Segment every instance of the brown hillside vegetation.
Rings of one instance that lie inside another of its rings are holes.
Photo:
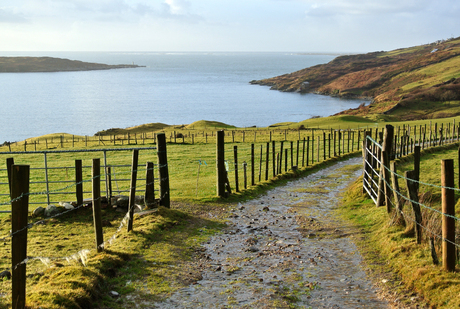
[[[340,56],[326,64],[318,65],[295,72],[272,78],[251,82],[252,84],[269,85],[271,89],[284,91],[310,92],[347,98],[354,97],[363,97],[372,98],[373,102],[368,106],[342,112],[341,114],[364,116],[380,119],[399,120],[435,118],[460,115],[460,81],[456,79],[460,78],[460,38],[424,45],[387,52],[376,52],[365,54]]]

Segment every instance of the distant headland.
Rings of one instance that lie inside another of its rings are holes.
[[[133,68],[144,67],[134,64],[127,64],[111,65],[96,63],[90,63],[76,60],[72,60],[60,58],[46,57],[0,57],[0,73],[16,73],[39,72],[57,72],[80,71],[103,70],[129,68]]]

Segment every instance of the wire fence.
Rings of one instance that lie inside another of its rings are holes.
[[[391,223],[405,223],[414,227],[418,244],[422,242],[422,237],[430,243],[436,240],[437,246],[447,244],[457,249],[449,254],[456,255],[454,260],[458,260],[458,252],[460,252],[460,231],[455,223],[460,220],[455,213],[455,198],[460,196],[460,189],[454,187],[454,171],[452,159],[442,160],[443,169],[439,177],[442,181],[442,185],[428,183],[420,181],[420,149],[423,144],[414,145],[413,152],[409,151],[405,154],[413,153],[414,161],[414,170],[406,171],[404,175],[398,174],[396,165],[394,161],[389,164],[386,160],[385,148],[368,135],[363,154],[364,167],[363,172],[363,189],[378,207],[386,204],[388,211],[391,215]],[[432,143],[432,147],[446,144],[447,143]],[[436,256],[436,251],[432,247],[432,256]],[[448,201],[448,193],[452,198]],[[411,207],[412,211],[408,211],[407,207]],[[451,185],[443,185],[448,182]],[[453,180],[447,182],[448,178]],[[459,144],[452,144],[456,147]],[[456,162],[460,167],[460,162]],[[456,141],[452,139],[451,143]],[[443,166],[452,166],[448,168]]]

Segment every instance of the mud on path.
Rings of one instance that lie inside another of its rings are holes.
[[[360,159],[350,159],[288,184],[270,191],[262,197],[239,205],[233,210],[228,222],[229,228],[222,233],[211,238],[201,250],[201,257],[197,265],[202,269],[202,279],[195,284],[180,290],[164,301],[153,306],[157,308],[388,308],[387,304],[378,298],[376,291],[361,266],[362,259],[352,240],[351,230],[335,217],[333,211],[340,199],[340,194],[360,173]]]

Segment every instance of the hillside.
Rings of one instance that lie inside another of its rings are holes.
[[[275,90],[285,91],[310,92],[347,98],[354,97],[364,97],[374,99],[369,106],[361,106],[356,109],[345,111],[339,114],[363,116],[378,120],[404,120],[437,118],[460,115],[460,38],[424,45],[386,52],[376,52],[365,54],[340,56],[328,63],[307,68],[296,72],[262,80],[250,82],[253,84],[266,85]]]
[[[111,65],[96,63],[91,63],[74,60],[48,57],[0,57],[0,73],[14,73],[37,72],[49,72],[72,71],[106,70],[110,69],[129,68],[136,68],[141,66],[132,64],[132,65],[123,64],[119,65]]]

